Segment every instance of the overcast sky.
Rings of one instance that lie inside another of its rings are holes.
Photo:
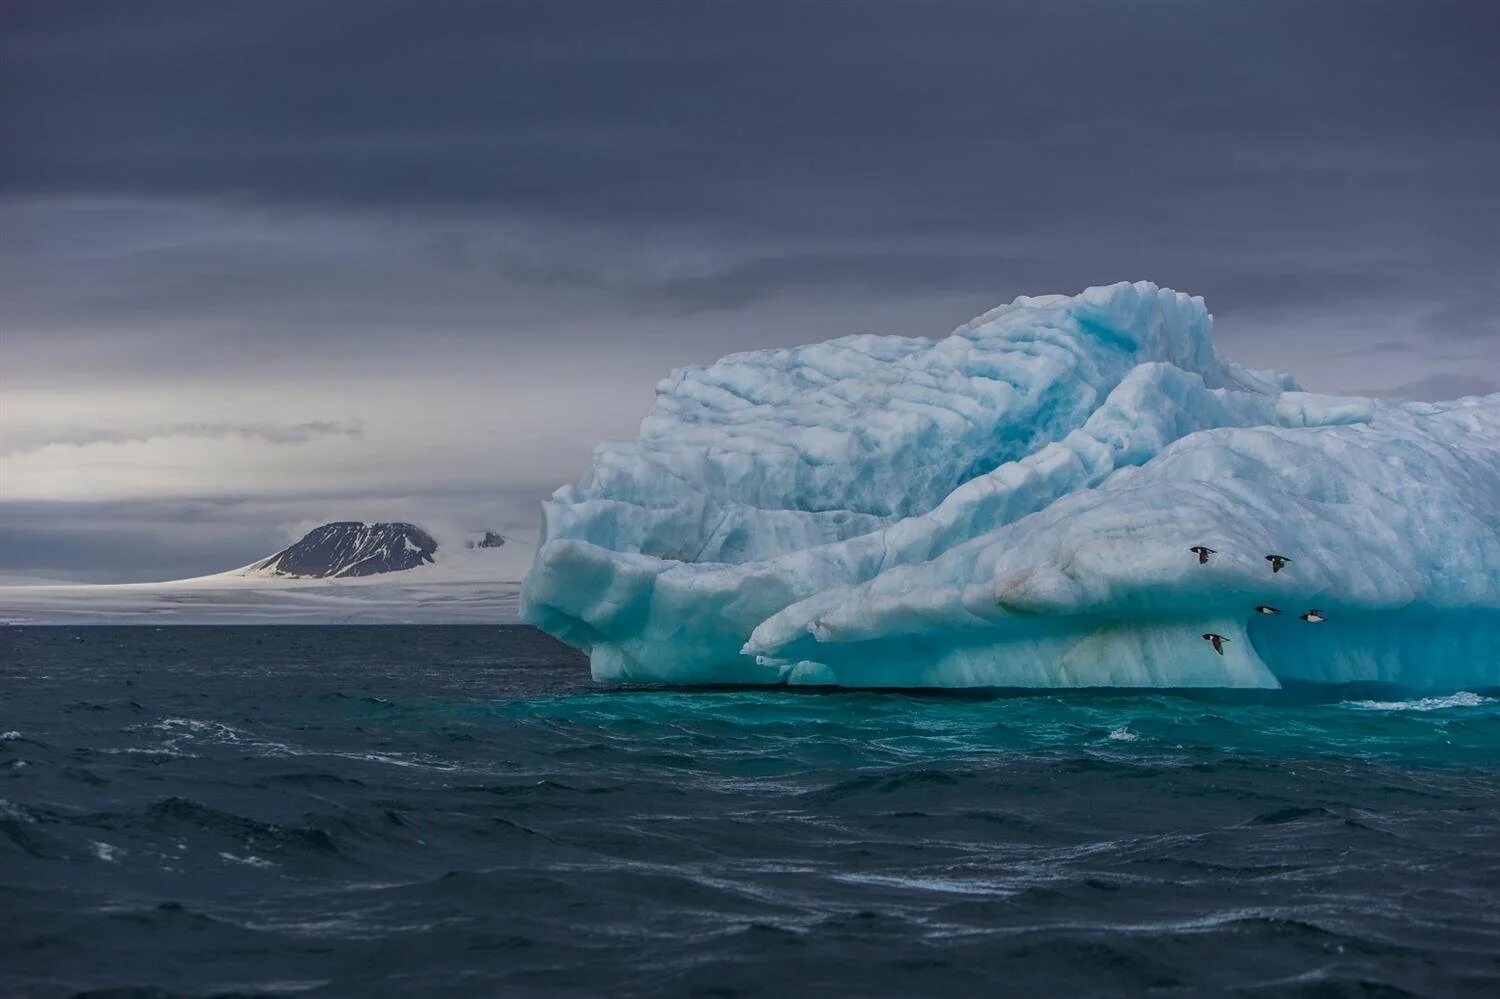
[[[863,332],[937,336],[1002,300],[1141,278],[1207,297],[1221,352],[1247,364],[1290,370],[1310,389],[1438,398],[1500,389],[1500,58],[1500,4],[1489,0],[1083,0],[940,2],[446,0],[37,2],[0,5],[0,575],[164,579],[241,565],[321,520],[401,517],[465,527],[533,528],[540,496],[582,472],[597,439],[632,435],[662,374],[727,352]]]

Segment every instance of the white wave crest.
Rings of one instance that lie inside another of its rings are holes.
[[[1430,711],[1456,708],[1488,706],[1497,703],[1497,699],[1484,697],[1470,691],[1463,691],[1447,696],[1398,701],[1381,701],[1367,700],[1343,702],[1342,706],[1362,710],[1395,711]]]

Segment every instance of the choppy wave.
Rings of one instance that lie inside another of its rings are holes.
[[[1481,993],[1500,987],[1500,926],[1492,919],[1500,878],[1500,699],[1481,694],[1410,700],[1388,691],[1183,696],[1113,692],[1028,696],[593,689],[578,658],[526,629],[97,629],[84,643],[44,630],[0,634],[1,729],[27,735],[0,742],[0,887],[12,917],[0,939],[0,992],[50,996],[117,987],[180,994],[308,992],[316,995],[805,993],[895,995],[1016,991],[1114,993],[1148,990]]]
[[[1447,696],[1388,701],[1368,700],[1345,701],[1344,705],[1351,708],[1385,711],[1427,711],[1483,707],[1497,703],[1496,699],[1484,697],[1468,690]]]

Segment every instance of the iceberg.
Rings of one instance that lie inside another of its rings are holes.
[[[809,346],[742,353],[667,376],[636,440],[601,443],[589,474],[543,503],[543,538],[522,589],[522,618],[587,651],[598,681],[682,684],[801,684],[858,687],[1275,687],[1285,682],[1385,682],[1422,690],[1500,684],[1500,395],[1441,403],[1398,403],[1306,393],[1288,376],[1243,368],[1216,354],[1204,300],[1142,282],[1091,288],[1076,296],[1019,297],[938,339],[856,335]],[[1327,620],[1310,624],[1299,615],[1316,607]],[[1189,548],[1202,545],[1217,552],[1204,563]],[[1273,573],[1267,554],[1291,559]],[[1222,635],[1222,654],[1203,638]]]

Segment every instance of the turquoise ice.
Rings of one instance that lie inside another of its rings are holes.
[[[614,682],[824,684],[867,687],[1276,686],[1285,681],[1381,681],[1434,691],[1500,683],[1500,394],[1434,405],[1306,394],[1287,376],[1245,369],[1216,355],[1204,301],[1143,282],[1088,289],[1078,296],[1019,297],[938,340],[860,335],[802,347],[737,354],[666,377],[637,440],[600,444],[590,473],[544,503],[544,537],[522,592],[525,618],[590,653],[595,678]],[[1202,543],[1219,552],[1204,565],[1187,549]],[[1200,636],[1211,631],[1228,639],[1221,657]],[[1275,575],[1263,556],[1274,552],[1293,560]],[[1316,606],[1328,621],[1309,625],[1297,615]],[[1255,614],[1257,603],[1282,608],[1281,616]]]

